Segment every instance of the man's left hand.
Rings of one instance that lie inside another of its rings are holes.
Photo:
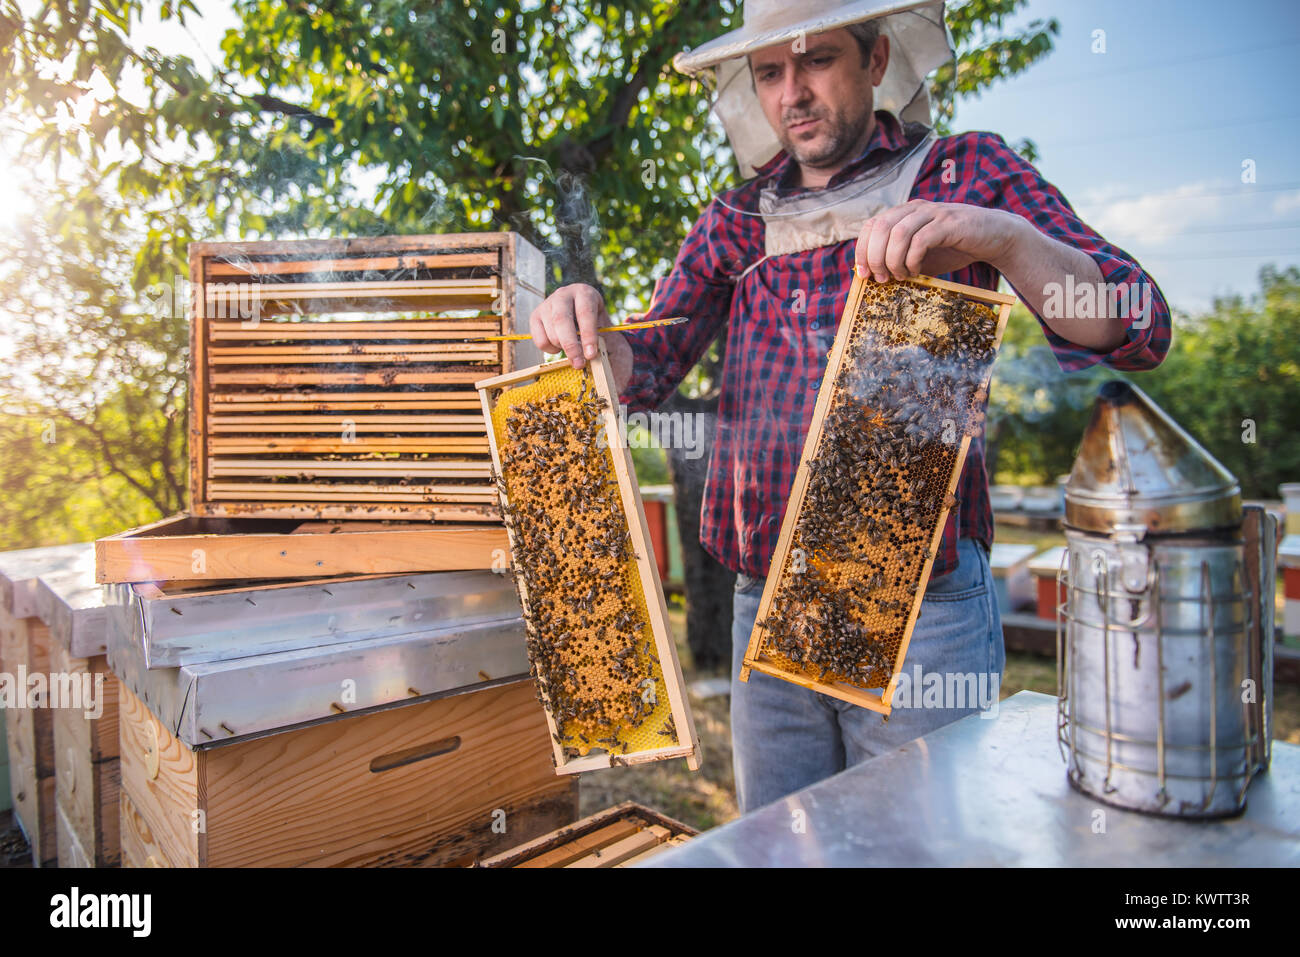
[[[1026,228],[1032,229],[1027,220],[1013,213],[960,203],[945,203],[914,199],[904,204],[885,210],[865,223],[856,245],[855,260],[859,272],[882,282],[925,275],[936,276],[952,272],[975,262],[986,262],[1000,270]]]

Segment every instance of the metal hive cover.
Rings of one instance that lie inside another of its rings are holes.
[[[1191,532],[1239,525],[1242,519],[1240,488],[1234,476],[1137,387],[1119,379],[1102,385],[1065,490],[1067,526],[1110,535],[1126,526],[1141,534]]]

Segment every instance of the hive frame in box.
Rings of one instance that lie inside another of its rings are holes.
[[[507,372],[540,356],[530,343],[457,343],[448,340],[526,331],[528,314],[541,302],[545,268],[543,254],[514,232],[344,239],[190,244],[191,382],[189,461],[191,515],[214,517],[500,521],[487,478],[487,445],[480,432],[473,383],[493,371]],[[262,316],[366,313],[444,312],[479,308],[479,317],[375,320],[360,322],[261,323]],[[465,460],[427,463],[424,487],[405,486],[416,463],[356,459],[357,452],[439,452]],[[225,317],[235,301],[256,307],[256,322],[231,322]],[[474,273],[478,278],[406,279],[418,269],[425,275]],[[328,391],[339,385],[378,386],[386,391],[354,393]],[[353,275],[333,282],[294,282],[340,271]],[[438,385],[451,392],[403,392],[403,385]],[[437,364],[486,362],[496,367],[443,368]],[[217,384],[217,365],[230,383]],[[330,462],[324,455],[353,456]],[[384,433],[422,431],[418,436]],[[378,282],[366,276],[390,274]]]
[[[475,866],[481,868],[499,868],[622,867],[633,866],[656,854],[685,842],[699,834],[695,829],[636,802],[626,801],[489,858],[478,861]]]
[[[614,766],[630,765],[685,756],[689,769],[698,770],[701,765],[701,748],[686,697],[678,657],[669,624],[662,584],[652,554],[647,524],[630,452],[626,443],[615,440],[607,444],[630,534],[636,567],[639,573],[659,664],[669,699],[678,745],[617,755],[606,752],[567,758],[559,741],[560,731],[549,708],[543,708],[551,735],[557,773],[572,774]],[[493,402],[498,392],[535,380],[551,372],[571,370],[569,360],[560,360],[477,382],[493,461],[497,474],[504,475],[498,443],[492,423]],[[607,401],[600,414],[605,436],[619,436],[613,378],[603,340],[598,340],[598,355],[588,362],[597,395]],[[529,609],[527,590],[521,575],[514,576],[523,608]],[[513,556],[518,554],[511,529],[507,526]],[[503,489],[502,505],[508,504]]]
[[[740,680],[747,682],[752,669],[886,715],[892,710],[890,703],[926,590],[918,587],[906,621],[899,650],[892,666],[890,682],[880,694],[842,682],[824,682],[785,668],[759,654],[766,633],[762,623],[767,619],[789,553],[810,478],[809,464],[816,451],[835,391],[835,380],[844,361],[864,293],[875,281],[855,274],[819,392],[759,606],[754,629],[740,671]],[[995,356],[1015,297],[994,291],[922,276],[904,282],[953,293],[997,309],[997,326],[991,348]],[[939,513],[920,574],[920,583],[927,583],[951,506],[945,503]],[[963,432],[946,492],[946,502],[951,502],[973,436],[969,427]],[[979,388],[987,390],[992,371],[992,360]]]

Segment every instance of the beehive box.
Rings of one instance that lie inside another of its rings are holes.
[[[4,726],[9,766],[9,783],[14,816],[29,841],[35,866],[54,866],[58,859],[55,795],[54,709],[50,707],[51,629],[43,619],[39,599],[39,584],[45,576],[58,573],[83,560],[89,545],[82,543],[0,553],[0,671],[11,676],[10,693],[16,695],[15,708],[7,711]],[[48,680],[29,684],[22,675],[40,675]],[[27,707],[29,691],[35,694],[35,707]]]
[[[740,677],[747,681],[751,668],[888,715],[894,680],[902,667],[971,438],[982,430],[983,408],[995,355],[1014,297],[930,278],[882,283],[858,277],[853,282],[818,397]]]
[[[39,615],[49,628],[52,682],[59,681],[61,699],[53,712],[56,823],[58,858],[60,867],[106,867],[119,865],[118,808],[119,773],[117,712],[118,682],[106,663],[108,627],[103,591],[94,581],[94,549],[88,544],[62,569],[43,572],[35,583],[35,602]]]
[[[11,692],[21,699],[17,706],[6,711],[5,729],[13,811],[31,847],[35,867],[55,866],[57,862],[53,725],[55,711],[49,707],[48,685],[42,690],[34,688],[37,707],[27,707],[29,686],[19,683],[19,675],[48,675],[50,668],[49,630],[39,618],[17,616],[7,609],[0,608],[0,662],[5,673],[12,676]]]
[[[99,541],[96,548],[99,582],[218,581],[476,569],[501,564],[506,545],[490,471],[490,456],[474,382],[541,358],[528,342],[476,342],[481,337],[526,331],[529,314],[542,300],[545,279],[543,254],[513,232],[277,242],[197,243],[190,246],[190,333],[189,510]]]
[[[190,431],[191,513],[202,516],[500,521],[494,492],[488,480],[489,453],[473,382],[541,359],[531,342],[464,342],[482,336],[528,332],[528,316],[544,297],[544,256],[515,233],[485,233],[334,240],[192,244],[190,249],[192,394]]]
[[[531,682],[514,681],[445,697],[344,716],[322,723],[197,749],[184,745],[125,684],[120,695],[121,841],[123,867],[438,866],[468,864],[572,821],[577,815],[577,781],[554,776],[544,723],[535,706]]]
[[[550,728],[557,772],[574,773],[602,767],[684,757],[693,770],[700,766],[700,749],[683,688],[681,673],[629,452],[619,435],[607,353],[602,342],[596,357],[579,371],[564,360],[479,382],[511,549],[513,571],[524,611],[530,662]]]
[[[54,712],[55,810],[59,867],[111,867],[120,864],[119,811],[120,763],[118,757],[118,683],[103,655],[83,658],[75,657],[57,640],[52,645],[52,662],[56,671],[82,680],[83,674],[100,683],[98,693],[99,715],[93,716],[84,709],[62,707]]]
[[[500,854],[481,861],[475,866],[493,868],[605,868],[632,866],[662,851],[686,842],[698,833],[695,829],[635,802],[628,801],[607,809]]]

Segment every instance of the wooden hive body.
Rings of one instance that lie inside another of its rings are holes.
[[[479,383],[505,513],[515,577],[528,631],[529,656],[553,737],[557,770],[569,774],[605,766],[686,757],[693,770],[699,766],[700,750],[686,698],[658,572],[651,551],[645,517],[626,443],[619,441],[608,359],[602,342],[597,357],[580,372],[563,360]]]
[[[22,706],[6,709],[4,726],[9,767],[13,814],[26,836],[32,851],[34,865],[40,867],[57,865],[57,845],[53,727],[54,710],[48,707],[48,691],[38,707],[27,707],[28,688],[20,688]],[[29,674],[50,673],[50,636],[48,627],[37,617],[17,617],[7,608],[0,606],[0,669],[10,675],[17,675],[21,667]]]
[[[462,866],[573,821],[577,810],[577,781],[557,778],[551,771],[543,723],[533,704],[531,682],[513,681],[439,698],[340,716],[335,719],[202,749],[191,749],[171,733],[129,688],[122,687],[120,721],[121,786],[120,801],[121,860],[124,867]]]
[[[509,371],[540,357],[531,343],[466,341],[524,331],[545,285],[545,257],[515,233],[478,233],[273,242],[197,243],[190,245],[190,327],[189,511],[96,542],[98,582],[256,580],[488,568],[505,544],[481,408],[473,383],[485,376]]]
[[[894,683],[904,660],[971,438],[982,428],[982,411],[994,358],[1014,297],[930,278],[881,284],[858,277],[852,284],[822,384],[740,676],[743,681],[755,669],[888,715]]]
[[[190,247],[191,327],[190,491],[192,515],[292,518],[500,521],[494,492],[488,481],[488,449],[473,383],[490,374],[508,372],[539,357],[530,343],[472,342],[476,337],[526,332],[529,313],[542,301],[545,279],[542,254],[513,232],[277,242],[197,243]]]

